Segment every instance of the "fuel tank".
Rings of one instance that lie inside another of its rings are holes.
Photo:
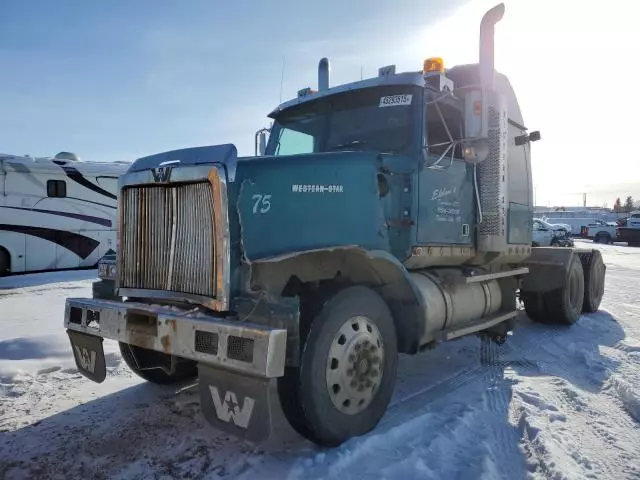
[[[420,343],[424,344],[433,340],[436,333],[473,322],[497,313],[500,309],[502,304],[502,291],[497,281],[493,280],[482,282],[467,283],[466,279],[460,271],[453,269],[439,269],[410,273],[411,277],[417,287],[421,305],[425,310],[425,326],[423,335]]]

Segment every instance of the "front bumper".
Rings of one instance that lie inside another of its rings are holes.
[[[69,298],[66,302],[64,326],[69,330],[125,343],[192,360],[208,365],[265,378],[281,377],[284,373],[286,350],[286,330],[251,324],[232,319],[203,314],[194,310],[186,311],[175,307],[99,299]]]

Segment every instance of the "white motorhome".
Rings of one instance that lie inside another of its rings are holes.
[[[61,152],[53,158],[37,158],[0,154],[0,274],[88,267],[95,265],[102,256],[115,249],[117,221],[117,179],[130,165],[125,162],[112,162],[102,163],[80,161],[73,153]]]

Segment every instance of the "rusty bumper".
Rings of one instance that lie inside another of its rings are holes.
[[[69,298],[66,302],[64,325],[68,330],[117,341],[196,361],[200,363],[265,378],[274,378],[284,375],[286,347],[286,330],[271,328],[193,311],[186,311],[174,307],[99,299]]]

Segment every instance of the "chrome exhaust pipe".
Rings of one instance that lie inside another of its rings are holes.
[[[501,20],[505,11],[504,3],[500,3],[486,12],[482,19],[480,27],[479,61],[480,79],[483,89],[494,90],[494,25]]]

